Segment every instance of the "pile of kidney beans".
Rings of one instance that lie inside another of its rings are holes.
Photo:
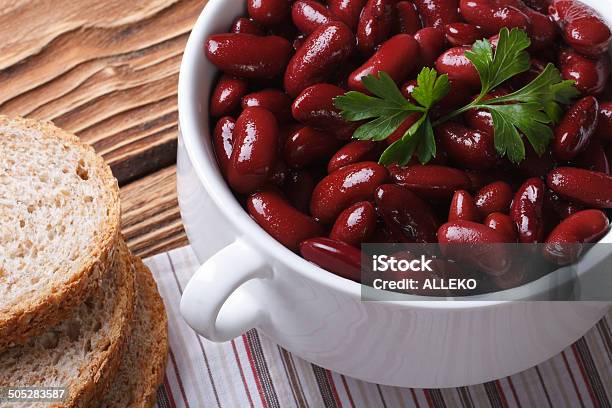
[[[608,101],[610,31],[597,12],[575,0],[326,0],[247,0],[248,16],[236,19],[229,33],[209,36],[204,47],[207,57],[223,73],[210,97],[210,115],[214,120],[213,143],[222,173],[253,219],[283,245],[333,273],[358,281],[360,274],[360,243],[545,243],[553,246],[598,241],[610,227],[605,210],[612,207],[612,178],[608,161],[612,160],[612,102]],[[350,90],[365,91],[360,78],[381,71],[388,72],[408,99],[422,67],[429,66],[450,77],[453,91],[433,109],[435,117],[467,104],[480,90],[479,75],[464,54],[477,39],[489,38],[494,45],[501,27],[526,29],[531,39],[532,68],[493,91],[500,96],[531,82],[549,61],[555,63],[565,79],[573,79],[582,95],[557,124],[549,150],[539,158],[525,139],[527,158],[517,166],[498,156],[494,147],[492,118],[488,111],[474,110],[435,128],[438,155],[425,166],[414,161],[405,167],[377,164],[381,152],[419,118],[413,114],[389,139],[379,142],[350,140],[358,124],[345,122],[333,104],[333,98]],[[561,263],[551,252],[551,263]]]

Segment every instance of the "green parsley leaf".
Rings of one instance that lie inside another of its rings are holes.
[[[403,95],[391,77],[384,72],[364,77],[362,82],[371,95],[355,92],[349,92],[334,99],[335,106],[341,110],[342,117],[348,121],[369,121],[358,128],[353,135],[354,139],[379,141],[385,139],[395,132],[410,115],[417,113],[422,115],[400,139],[387,148],[380,158],[380,164],[407,164],[415,154],[423,165],[436,156],[434,127],[472,109],[488,109],[493,117],[495,146],[498,154],[507,156],[513,163],[518,163],[525,158],[524,137],[528,140],[537,154],[543,155],[553,136],[552,125],[559,122],[563,114],[563,106],[571,103],[579,94],[572,81],[563,80],[560,71],[549,63],[538,77],[522,88],[510,94],[485,100],[489,92],[506,81],[530,68],[530,56],[526,51],[531,42],[526,32],[517,28],[510,30],[503,27],[499,34],[499,41],[495,51],[488,40],[476,41],[471,50],[465,53],[480,75],[482,88],[480,95],[471,103],[432,122],[429,115],[430,109],[450,92],[450,83],[447,75],[440,75],[432,68],[423,68],[417,77],[417,85],[411,94],[416,103],[409,102]]]
[[[361,121],[370,119],[370,121],[360,126],[353,135],[354,139],[379,141],[385,139],[395,132],[408,117],[415,113],[421,113],[422,117],[395,143],[381,157],[381,162],[394,163],[407,163],[415,152],[421,161],[426,162],[435,156],[436,150],[432,123],[428,116],[429,109],[447,95],[450,90],[450,83],[447,75],[440,75],[433,69],[425,67],[417,77],[417,84],[412,94],[418,105],[412,103],[407,100],[389,75],[382,71],[377,76],[370,75],[361,79],[367,90],[374,96],[352,91],[335,98],[334,105],[341,110],[341,114],[344,119],[350,121]]]
[[[427,116],[423,125],[419,129],[417,133],[416,137],[418,137],[417,156],[421,164],[425,164],[434,158],[435,158],[437,152],[433,127],[429,116]]]
[[[518,163],[524,159],[525,155],[525,148],[521,137],[519,131],[524,134],[538,155],[542,155],[545,151],[550,141],[553,137],[553,131],[549,125],[551,121],[547,114],[541,110],[541,105],[534,103],[523,103],[525,104],[503,105],[495,105],[489,106],[493,120],[495,135],[495,145],[496,149],[500,155],[507,155],[510,161]]]
[[[412,158],[417,148],[420,138],[418,134],[427,115],[423,115],[419,120],[412,125],[404,135],[404,136],[389,146],[382,154],[378,162],[383,165],[388,165],[396,163],[402,166],[406,165]]]
[[[378,78],[372,75],[369,75],[363,78],[362,81],[367,90],[378,97],[397,104],[400,105],[407,103],[407,101],[391,77],[386,72],[379,72]]]
[[[494,143],[497,153],[502,156],[507,155],[510,161],[514,163],[522,161],[525,156],[525,148],[519,132],[508,119],[507,117],[495,110],[494,109],[491,113],[493,119],[495,136]]]
[[[374,120],[359,127],[353,135],[353,138],[360,140],[369,140],[378,141],[386,139],[390,135],[398,129],[405,119],[415,112],[403,110],[386,116],[381,116]]]
[[[358,121],[390,115],[409,109],[416,109],[416,107],[406,101],[402,106],[387,100],[369,96],[359,92],[352,91],[334,99],[334,103],[337,108],[341,110],[341,116],[348,121]]]
[[[450,92],[450,82],[447,74],[439,76],[435,69],[424,67],[417,77],[417,85],[411,95],[419,104],[428,109],[438,102]]]
[[[481,95],[487,94],[488,92],[514,76],[530,69],[530,56],[525,50],[530,46],[531,42],[526,32],[517,28],[513,28],[510,32],[507,28],[502,28],[499,34],[499,41],[494,53],[492,47],[488,40],[479,40],[473,46],[471,51],[466,51],[465,55],[475,66],[481,79],[482,89]]]
[[[484,101],[478,105],[491,111],[494,123],[495,143],[498,153],[502,155],[507,154],[511,161],[517,163],[524,159],[524,146],[518,131],[524,134],[538,155],[543,155],[554,134],[550,125],[557,123],[561,119],[563,112],[561,104],[568,104],[580,94],[571,81],[564,81],[558,69],[552,64],[548,64],[540,75],[530,83],[513,93]]]
[[[334,99],[334,105],[341,110],[341,115],[345,120],[352,121],[373,120],[361,126],[355,131],[353,138],[361,140],[372,140],[376,141],[383,140],[396,131],[405,119],[411,114],[417,112],[425,112],[425,108],[414,105],[407,100],[389,75],[381,71],[378,76],[369,75],[361,79],[364,85],[374,96],[366,95],[360,92],[351,91]]]
[[[549,63],[536,79],[515,92],[489,100],[488,103],[503,103],[507,102],[538,103],[552,101],[564,104],[570,104],[574,98],[580,95],[579,91],[574,87],[574,81],[563,80],[559,71],[552,63]]]

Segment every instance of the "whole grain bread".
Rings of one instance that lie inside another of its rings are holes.
[[[114,261],[104,275],[98,288],[64,320],[41,334],[31,338],[24,344],[11,347],[0,354],[0,387],[67,387],[66,397],[63,402],[54,404],[40,403],[29,405],[35,407],[90,407],[101,395],[100,390],[106,389],[116,374],[129,339],[134,307],[134,267],[131,256],[125,244],[120,242]],[[0,401],[0,408],[13,406],[7,401]]]
[[[87,297],[113,259],[113,250],[119,238],[120,212],[118,185],[110,169],[91,147],[83,143],[75,136],[56,127],[51,123],[19,118],[0,116],[0,351],[11,345],[21,343],[60,321]]]
[[[140,259],[135,258],[134,262],[136,271],[136,301],[131,336],[117,375],[109,389],[105,392],[97,408],[141,408],[150,407],[154,404],[157,389],[163,380],[168,352],[168,342],[167,319],[163,301],[160,296],[154,279],[149,269],[144,265]]]

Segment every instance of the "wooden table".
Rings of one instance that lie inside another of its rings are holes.
[[[104,0],[14,0],[4,3],[0,11],[0,113],[52,120],[59,126],[78,135],[81,139],[91,144],[107,160],[120,184],[123,210],[123,231],[132,249],[142,257],[187,244],[178,209],[175,188],[175,169],[177,138],[177,85],[180,61],[190,30],[207,0]]]

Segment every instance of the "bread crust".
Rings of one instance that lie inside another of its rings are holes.
[[[158,291],[156,283],[150,271],[137,256],[133,256],[136,273],[136,297],[133,324],[130,340],[118,372],[108,389],[103,388],[99,389],[100,404],[94,405],[98,408],[111,408],[115,407],[130,408],[147,408],[154,405],[156,397],[156,391],[163,381],[169,348],[167,316],[163,301]],[[145,344],[139,343],[143,338],[144,331]]]
[[[102,176],[101,180],[108,195],[108,216],[101,230],[97,232],[97,241],[93,251],[81,266],[78,271],[60,282],[50,283],[43,290],[37,291],[36,297],[24,299],[8,308],[0,311],[0,352],[12,345],[24,343],[27,339],[40,333],[64,319],[77,306],[83,302],[98,285],[102,275],[110,266],[114,256],[113,252],[120,239],[120,208],[118,184],[110,168],[92,147],[80,141],[78,137],[57,127],[53,123],[22,118],[11,118],[0,114],[0,127],[8,127],[39,132],[47,137],[56,139],[60,142],[75,146],[81,149],[87,162],[96,167]]]
[[[110,346],[102,352],[96,354],[97,358],[89,362],[86,372],[79,377],[77,384],[78,388],[75,392],[71,391],[69,398],[60,407],[88,408],[92,406],[99,397],[98,390],[108,388],[118,371],[130,338],[131,328],[131,323],[134,317],[136,289],[136,267],[125,242],[121,238],[115,255],[121,258],[119,263],[124,265],[124,283],[120,286],[124,292],[119,294],[113,315],[115,319],[112,326],[110,337]]]
[[[113,279],[114,283],[111,287],[115,293],[107,293],[103,291],[104,287],[99,287],[97,291],[90,294],[90,300],[99,299],[104,296],[113,298],[108,321],[108,329],[102,341],[97,341],[91,350],[84,355],[78,367],[78,374],[67,383],[61,385],[67,387],[67,394],[65,400],[61,403],[50,404],[46,403],[34,404],[32,406],[72,408],[88,408],[94,404],[99,394],[98,390],[107,388],[117,373],[129,340],[135,305],[135,267],[126,244],[120,240],[110,269],[104,272],[106,280]],[[41,347],[41,343],[34,337],[35,346],[23,345],[18,345],[5,352],[12,353],[13,360],[23,353],[30,353],[35,350],[21,349],[25,347]],[[36,384],[23,384],[29,386],[44,386],[50,382],[53,383],[54,379],[40,376],[35,380]],[[68,343],[71,350],[65,349],[64,353],[79,351],[83,344],[79,341]],[[0,384],[7,386],[16,379],[10,377],[4,378],[0,375]],[[52,327],[47,332],[55,332],[58,328]],[[75,320],[78,316],[69,316]],[[0,401],[0,407],[6,406]],[[88,336],[81,339],[90,339]]]

